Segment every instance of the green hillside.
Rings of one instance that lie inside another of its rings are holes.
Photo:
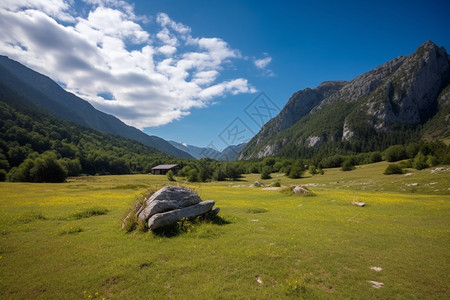
[[[0,88],[0,175],[2,180],[8,179],[12,181],[63,181],[66,176],[73,176],[81,174],[121,174],[149,172],[150,168],[159,163],[174,160],[174,158],[155,149],[141,144],[135,141],[104,133],[75,124],[50,115],[31,105],[21,101],[21,96],[5,89]],[[15,108],[5,102],[16,103]]]

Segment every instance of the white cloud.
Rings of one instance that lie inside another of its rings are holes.
[[[264,53],[265,58],[257,59],[255,58],[253,61],[254,64],[258,69],[263,71],[263,75],[269,77],[275,76],[271,69],[268,68],[268,66],[271,62],[272,61],[272,57],[267,53]]]
[[[65,22],[72,22],[75,20],[73,16],[70,15],[68,11],[70,6],[66,1],[62,0],[2,0],[0,3],[0,9],[4,10],[3,9],[16,12],[20,10],[35,9],[43,12],[49,16]]]
[[[260,69],[263,69],[267,67],[268,65],[272,60],[272,58],[265,53],[265,57],[261,59],[255,59],[254,62],[255,66]]]
[[[231,48],[223,39],[216,38],[193,37],[189,26],[173,21],[167,14],[161,13],[156,16],[156,25],[160,27],[153,32],[146,31],[139,22],[150,18],[135,15],[133,5],[121,0],[84,0],[88,11],[84,14],[75,12],[71,0],[5,0],[0,5],[0,53],[8,56],[64,84],[68,90],[89,101],[98,109],[117,116],[128,124],[141,128],[163,125],[188,115],[192,108],[201,108],[209,105],[218,97],[243,93],[252,93],[256,91],[245,78],[237,78],[220,81],[222,71],[231,65],[232,60],[243,58],[239,51]],[[109,95],[105,100],[101,95]]]

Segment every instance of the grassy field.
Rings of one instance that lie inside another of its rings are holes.
[[[0,183],[0,299],[103,299],[395,299],[450,299],[450,170],[430,175],[430,169],[412,172],[408,175],[382,175],[387,164],[383,162],[359,167],[350,173],[331,168],[322,175],[293,180],[279,174],[272,174],[274,179],[261,181],[268,184],[279,180],[284,187],[293,184],[305,185],[314,192],[314,196],[299,196],[286,192],[249,187],[260,175],[248,175],[240,181],[187,184],[178,178],[176,183],[194,188],[204,200],[213,199],[221,210],[219,214],[228,224],[201,224],[193,226],[190,231],[171,238],[143,232],[125,233],[120,227],[123,215],[134,200],[149,188],[169,184],[165,176],[139,175],[78,177],[60,184]],[[381,282],[385,285],[377,290],[368,281]],[[352,205],[353,201],[366,202],[366,208]],[[382,267],[380,272],[370,267]]]

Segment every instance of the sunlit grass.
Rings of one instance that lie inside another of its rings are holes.
[[[279,174],[272,174],[273,179],[263,181],[266,185],[279,180],[283,188],[298,184],[305,185],[317,196],[308,197],[248,186],[261,178],[257,174],[249,175],[237,182],[187,183],[179,177],[176,183],[191,187],[205,200],[215,200],[224,223],[185,223],[184,232],[171,238],[149,232],[134,231],[130,234],[120,229],[122,217],[132,203],[149,189],[156,189],[169,183],[166,176],[134,175],[72,178],[65,184],[0,183],[0,299],[58,298],[69,299],[97,298],[102,299],[295,299],[406,299],[414,298],[439,299],[449,298],[450,235],[449,172],[430,175],[430,170],[411,171],[412,175],[382,175],[387,164],[379,163],[360,167],[350,173],[331,168],[322,174],[294,180]],[[367,280],[383,282],[384,288],[374,289]],[[354,201],[367,203],[365,207],[353,206]],[[381,272],[371,271],[370,266],[383,267]],[[409,183],[419,183],[414,187],[408,187]],[[84,217],[74,218],[78,212]]]

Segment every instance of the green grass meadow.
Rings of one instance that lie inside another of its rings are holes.
[[[281,174],[272,174],[273,179],[261,180],[258,174],[245,176],[241,181],[187,184],[181,177],[174,183],[193,188],[205,200],[215,200],[225,224],[202,223],[193,225],[187,232],[171,237],[136,231],[128,233],[120,229],[122,218],[135,199],[151,188],[170,184],[165,176],[148,175],[92,176],[72,178],[60,184],[14,183],[0,182],[0,299],[7,299],[308,299],[450,299],[450,171],[431,174],[430,169],[409,171],[407,175],[383,175],[387,162],[361,166],[350,172],[327,168],[325,174],[292,180]],[[295,184],[306,186],[315,193],[311,196],[294,195],[285,189],[275,190],[249,187],[256,179],[268,185],[278,181],[285,187]],[[368,281],[382,282],[384,287],[374,288]],[[352,205],[353,201],[366,202],[365,208]],[[370,267],[381,267],[382,271],[374,271]]]

